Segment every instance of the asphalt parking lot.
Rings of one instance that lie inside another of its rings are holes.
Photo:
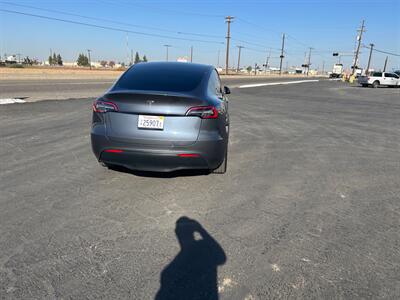
[[[0,105],[1,99],[10,98],[24,99],[24,101],[31,102],[46,100],[58,100],[80,98],[88,98],[97,96],[103,94],[114,82],[117,78],[79,79],[55,79],[51,78],[33,79],[4,79],[0,80]],[[269,76],[231,76],[223,80],[232,87],[236,87],[248,83],[277,82],[299,80],[309,79],[301,76],[283,77],[284,78]]]
[[[225,175],[208,175],[187,172],[168,175],[106,170],[98,164],[91,152],[89,139],[92,99],[79,99],[64,101],[48,101],[0,106],[0,298],[43,299],[65,298],[150,299],[164,299],[173,292],[173,299],[190,299],[195,292],[201,299],[214,298],[218,292],[220,299],[399,299],[400,292],[400,89],[381,88],[373,89],[350,86],[341,82],[323,80],[318,82],[240,89],[235,87],[230,98],[231,126],[228,171]],[[187,241],[195,231],[194,239]]]

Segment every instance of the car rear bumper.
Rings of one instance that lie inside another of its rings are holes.
[[[108,140],[105,136],[96,134],[92,132],[91,137],[92,149],[99,162],[103,162],[107,164],[122,166],[134,170],[158,172],[170,172],[185,169],[216,169],[222,162],[225,155],[226,145],[226,141],[221,138],[211,140],[199,141],[189,146],[163,148],[158,146],[144,145],[125,145]],[[106,152],[111,149],[117,150],[120,152]],[[181,157],[182,154],[187,156]]]

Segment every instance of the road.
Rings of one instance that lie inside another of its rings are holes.
[[[89,139],[92,98],[66,101],[48,101],[0,106],[0,191],[0,299],[98,298],[115,299],[153,299],[172,289],[183,298],[189,299],[191,293],[200,291],[210,295],[218,291],[220,299],[398,299],[400,295],[400,114],[399,89],[373,89],[353,87],[340,82],[321,81],[283,86],[270,86],[242,89],[234,88],[230,97],[231,125],[228,171],[225,175],[208,175],[184,172],[168,175],[106,170],[98,164],[91,152]],[[182,217],[188,217],[198,222],[186,223]],[[182,289],[184,281],[190,289]]]
[[[108,90],[115,80],[113,79],[52,79],[48,79],[36,80],[35,79],[25,80],[0,80],[0,99],[16,98],[31,102],[45,100],[83,98],[96,97]],[[281,78],[270,78],[261,76],[257,77],[241,77],[237,78],[232,76],[232,77],[223,79],[225,83],[231,86],[237,86],[248,83],[288,81],[309,79],[304,77],[299,77],[289,78],[285,77]]]

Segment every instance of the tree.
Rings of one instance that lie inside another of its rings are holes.
[[[59,53],[57,56],[57,63],[60,67],[61,66],[63,65],[63,61],[61,56]]]
[[[107,65],[107,61],[103,60],[100,62],[100,64],[102,67],[106,67]]]
[[[56,65],[57,63],[57,57],[56,53],[53,53],[52,62],[53,65]]]
[[[108,65],[112,68],[115,66],[115,62],[113,61],[109,61]]]
[[[24,62],[22,63],[32,65],[33,63],[33,61],[27,56],[28,57],[24,58]]]
[[[147,55],[144,55],[142,61],[144,62],[148,62],[148,60],[146,56]]]
[[[48,59],[49,66],[50,65],[54,64],[53,63],[52,59],[53,61],[53,59],[51,55],[50,55]]]
[[[79,66],[89,66],[89,60],[87,56],[81,53],[82,54],[79,54],[77,62],[78,67]]]
[[[138,52],[136,52],[135,57],[134,63],[136,64],[141,62],[140,57]]]
[[[252,67],[250,66],[249,65],[246,69],[249,74],[252,70]]]

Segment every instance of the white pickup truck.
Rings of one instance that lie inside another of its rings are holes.
[[[375,88],[381,85],[395,87],[400,87],[400,78],[397,74],[388,72],[373,72],[367,76],[360,76],[358,79],[358,83],[364,87],[371,86]]]

